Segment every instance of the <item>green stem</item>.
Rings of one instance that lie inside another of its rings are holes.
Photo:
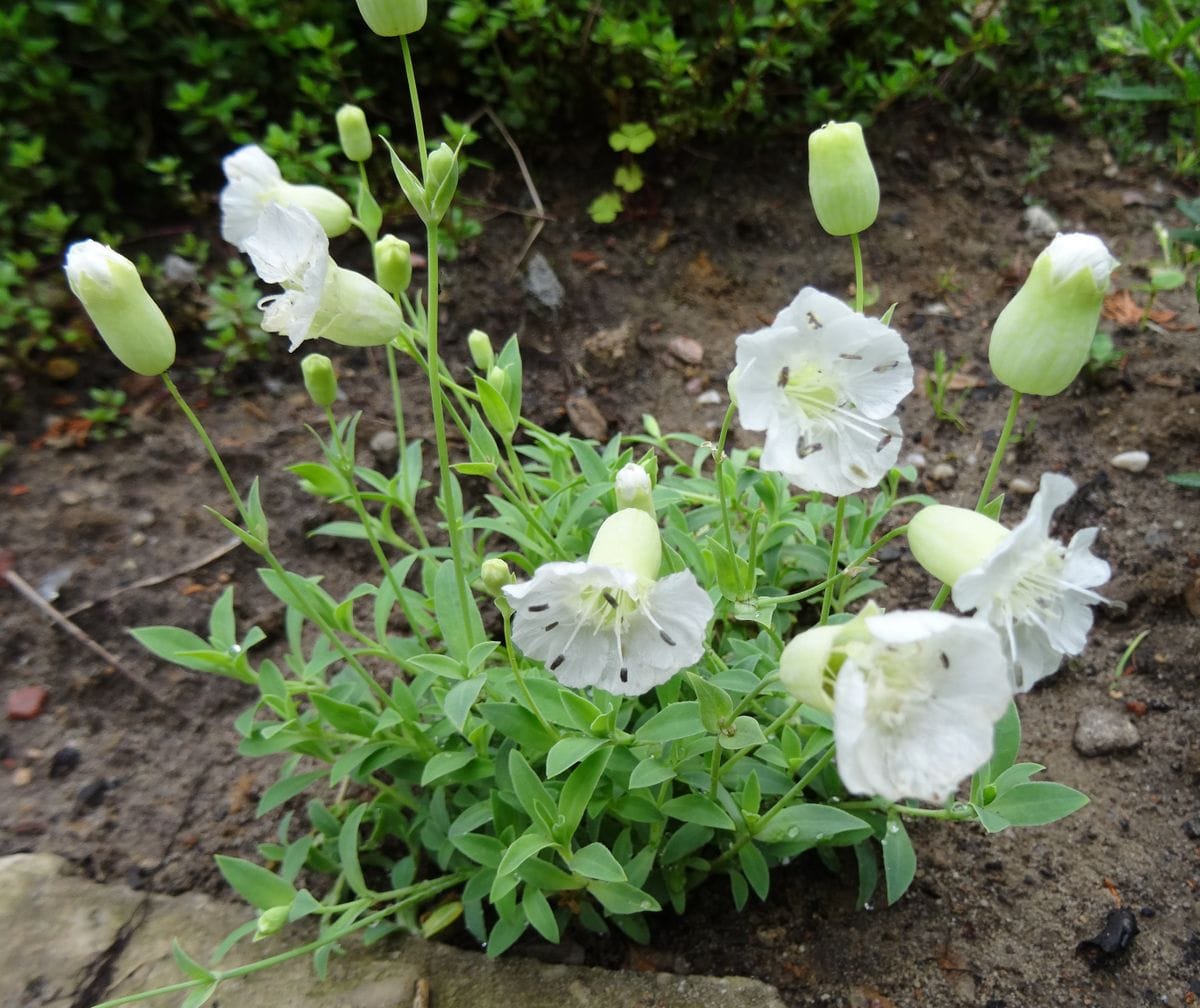
[[[763,730],[765,736],[770,740],[776,731],[785,724],[791,721],[798,712],[803,703],[802,701],[795,701],[784,713],[780,715]],[[739,750],[730,757],[721,768],[719,776],[722,776],[742,758],[756,751],[757,747],[751,746],[744,749]],[[715,781],[713,790],[715,798]]]
[[[515,679],[523,695],[528,706],[543,728],[557,740],[562,738],[561,732],[549,723],[540,710],[528,688],[516,657],[511,638],[511,613],[507,605],[500,606],[504,627],[504,638],[507,657]]]
[[[169,392],[194,429],[204,445],[211,460],[218,472],[233,503],[244,524],[249,525],[249,519],[243,502],[215,446],[202,423],[190,407],[167,372],[163,372],[161,377]]]
[[[829,583],[828,579],[800,592],[779,596],[760,596],[757,601],[761,604],[777,606],[807,599],[826,590]],[[862,564],[873,554],[889,542],[907,533],[908,525],[904,524],[886,533],[873,543],[850,564],[849,568],[856,568]]]
[[[406,432],[401,393],[399,382],[395,348],[389,343],[385,349],[391,390],[394,419],[397,437],[397,468],[399,468],[407,445]]]
[[[845,497],[838,497],[836,504],[825,590],[823,596],[819,623],[823,625],[827,620],[832,604],[835,586],[838,579],[838,560],[841,548],[842,532],[842,527],[844,523]]]
[[[733,539],[729,508],[723,476],[725,464],[727,460],[724,447],[737,405],[731,401],[724,417],[718,441],[715,447],[715,480],[719,498],[726,548],[731,556],[735,555],[735,548]]]
[[[983,484],[976,506],[975,511],[982,511],[989,500],[1008,446],[1015,424],[1022,396],[1020,392],[1014,390],[1002,431],[998,440],[994,454]]]
[[[411,54],[407,36],[400,37],[408,87],[414,119],[414,124],[418,142],[418,152],[421,169],[421,179],[425,179],[427,172],[427,154],[419,96]],[[431,309],[436,310],[436,302],[430,302]]]
[[[855,312],[863,313],[865,305],[864,270],[859,234],[855,233],[850,236],[853,250],[855,273]]]

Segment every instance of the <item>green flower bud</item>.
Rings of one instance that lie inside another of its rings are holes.
[[[276,934],[287,924],[291,906],[283,905],[269,908],[261,912],[258,918],[254,941]]]
[[[393,37],[410,34],[420,29],[425,24],[427,13],[427,0],[357,0],[360,13],[370,29],[376,34],[385,37]]]
[[[323,338],[342,345],[363,347],[385,345],[397,337],[406,324],[403,313],[390,294],[379,285],[362,274],[333,265],[327,277],[321,301],[309,332],[309,338]]]
[[[504,587],[515,583],[515,579],[508,564],[503,560],[493,557],[484,561],[481,568],[481,580],[488,593],[495,597],[501,596]]]
[[[363,110],[356,106],[347,104],[338,109],[335,118],[339,139],[344,155],[350,160],[356,162],[365,162],[372,154],[372,139]]]
[[[952,588],[961,575],[981,564],[1009,533],[999,522],[973,511],[963,508],[944,505],[930,505],[918,512],[909,523],[907,537],[913,556],[924,569]]]
[[[841,627],[825,625],[814,627],[798,635],[787,644],[780,657],[780,682],[794,698],[820,711],[833,713],[831,662]]]
[[[502,396],[506,395],[509,379],[506,371],[498,366],[494,366],[489,369],[486,379],[488,383],[498,393]]]
[[[618,508],[636,508],[645,512],[652,518],[656,518],[656,511],[653,503],[651,482],[648,472],[638,464],[628,462],[617,474],[614,487]]]
[[[866,146],[861,126],[854,122],[842,123],[830,122],[809,135],[809,189],[815,212],[822,227],[831,235],[840,236],[856,234],[866,230],[875,220],[878,212],[880,196],[878,181]]]
[[[459,173],[456,151],[443,142],[427,156],[427,169],[424,184],[424,193],[432,221],[440,221],[448,209],[457,188]]]
[[[635,508],[625,508],[606,518],[598,531],[588,556],[588,562],[622,568],[649,580],[656,580],[661,563],[661,536],[657,522],[643,511]]]
[[[324,408],[332,406],[337,396],[337,378],[331,361],[327,356],[317,353],[310,353],[301,361],[301,366],[304,383],[309,396],[317,406]]]
[[[1100,239],[1090,234],[1059,234],[1037,258],[1025,282],[994,323],[989,346],[989,360],[995,377],[1012,389],[1021,393],[1048,396],[1062,392],[1074,379],[1088,359],[1110,274],[1118,264]]]
[[[285,183],[282,188],[279,201],[283,206],[295,206],[306,210],[314,216],[328,237],[340,236],[348,231],[352,222],[352,210],[348,203],[335,193],[321,186],[313,185],[294,185]]]
[[[493,348],[489,336],[479,329],[473,329],[467,338],[468,348],[473,362],[480,371],[486,373],[490,371],[494,364],[495,360]]]
[[[69,287],[83,305],[106,344],[123,365],[138,374],[149,376],[161,374],[171,366],[175,357],[175,340],[170,326],[161,310],[146,291],[136,268],[132,262],[112,249],[93,240],[72,244],[67,253],[65,266]]]
[[[377,279],[380,286],[390,294],[397,295],[405,291],[411,282],[412,272],[411,251],[409,243],[393,235],[385,235],[377,241],[374,247],[374,262]]]

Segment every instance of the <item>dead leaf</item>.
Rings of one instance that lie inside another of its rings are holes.
[[[628,319],[615,327],[598,331],[584,340],[582,346],[587,353],[603,361],[611,364],[623,358],[632,336]]]
[[[662,229],[655,237],[649,245],[649,251],[653,254],[661,253],[668,245],[673,235],[672,229]]]
[[[585,266],[590,266],[601,260],[601,254],[594,251],[588,250],[575,250],[570,253],[571,261],[577,264]]]
[[[1114,321],[1123,326],[1139,326],[1144,318],[1161,325],[1171,322],[1176,318],[1177,313],[1168,309],[1156,308],[1146,312],[1137,303],[1129,289],[1120,289],[1106,296],[1103,303],[1102,317]]]

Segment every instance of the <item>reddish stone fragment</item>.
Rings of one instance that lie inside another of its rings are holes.
[[[6,712],[9,720],[30,720],[39,716],[42,712],[49,695],[48,690],[41,686],[27,686],[10,691],[7,697]]]

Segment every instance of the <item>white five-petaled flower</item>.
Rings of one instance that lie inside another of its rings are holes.
[[[913,370],[905,343],[899,335],[879,321],[854,312],[834,297],[806,287],[768,328],[737,337],[735,393],[742,427],[767,433],[760,467],[781,473],[799,487],[840,497],[877,484],[898,457],[901,435],[895,409],[912,388]]]
[[[349,204],[328,189],[314,185],[295,185],[284,181],[277,163],[258,146],[250,145],[241,148],[223,159],[222,166],[228,182],[220,194],[221,228],[222,237],[243,252],[247,251],[247,244],[258,228],[261,214],[271,204],[304,208],[316,218],[327,236],[335,236],[345,233],[352,223],[352,212]]]
[[[866,617],[837,650],[843,656],[833,689],[833,722],[839,775],[850,792],[878,796],[893,801],[912,798],[939,804],[952,794],[963,779],[981,766],[992,754],[994,725],[1008,707],[1010,695],[1007,665],[998,634],[983,622],[936,612],[899,612]]]
[[[514,611],[511,639],[528,657],[542,661],[562,684],[575,688],[594,686],[615,694],[637,696],[667,681],[678,671],[697,662],[703,653],[706,627],[713,614],[713,603],[688,570],[657,579],[661,555],[660,533],[654,519],[638,508],[625,508],[610,516],[601,526],[586,562],[550,562],[539,567],[531,580],[502,588]]]
[[[1082,653],[1093,622],[1092,605],[1106,600],[1092,590],[1109,581],[1110,565],[1089,552],[1099,532],[1095,527],[1077,531],[1066,547],[1048,534],[1053,512],[1071,497],[1076,487],[1069,478],[1056,474],[1044,474],[1026,517],[978,565],[959,576],[953,586],[952,597],[960,611],[976,610],[977,617],[998,629],[1011,657],[1014,689],[1022,693],[1056,670],[1064,656]]]
[[[282,284],[285,293],[266,297],[258,303],[264,312],[263,329],[289,335],[293,352],[306,339],[324,338],[347,346],[374,346],[386,344],[397,336],[405,325],[403,312],[389,294],[364,275],[338,267],[329,256],[327,236],[318,221],[305,209],[271,204],[260,215],[257,229],[245,244],[259,277],[265,282]]]

